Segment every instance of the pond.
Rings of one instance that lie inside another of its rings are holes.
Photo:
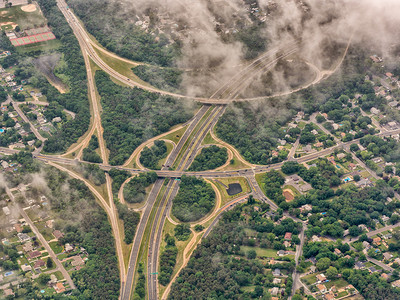
[[[238,183],[231,183],[233,184],[229,184],[228,187],[227,192],[229,196],[235,195],[240,193],[242,192],[242,188],[240,184]]]

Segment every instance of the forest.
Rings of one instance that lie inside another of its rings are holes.
[[[168,233],[165,237],[165,239],[166,245],[164,251],[161,253],[160,258],[160,273],[158,277],[158,279],[159,283],[165,286],[170,282],[171,276],[176,263],[177,253],[178,255],[178,249],[175,244],[175,239],[171,236]]]
[[[96,152],[95,151],[99,146],[98,140],[97,136],[93,135],[90,140],[88,147],[83,150],[83,160],[86,161],[94,163],[102,163],[103,161],[99,154]]]
[[[156,181],[158,177],[155,172],[147,172],[145,173],[141,173],[137,176],[133,178],[127,183],[125,184],[123,193],[125,201],[129,203],[140,203],[144,201],[146,196],[146,188],[152,184]]]
[[[195,158],[188,170],[191,171],[199,171],[212,170],[217,168],[225,164],[228,158],[227,149],[219,147],[215,145],[210,146],[202,149],[200,153]]]
[[[117,206],[118,214],[119,218],[123,221],[124,227],[124,234],[125,236],[124,241],[127,245],[133,242],[134,235],[135,237],[136,228],[140,220],[140,214],[137,212],[129,210],[127,206],[123,204],[118,202],[116,206]]]
[[[201,179],[184,175],[181,179],[179,192],[173,200],[172,213],[176,218],[183,222],[191,222],[199,220],[207,214],[214,208],[215,202],[215,193],[210,184]]]
[[[37,86],[47,98],[58,103],[76,114],[75,118],[63,123],[62,128],[59,130],[45,142],[44,151],[53,153],[65,151],[67,148],[86,132],[89,126],[90,118],[90,110],[88,96],[86,72],[84,60],[80,50],[80,46],[67,22],[57,6],[55,0],[39,0],[38,2],[51,28],[57,39],[62,43],[58,50],[63,56],[66,66],[62,71],[69,80],[69,91],[61,95],[58,90],[48,83],[46,79],[37,81]]]
[[[160,169],[161,169],[158,165],[159,161],[167,156],[167,147],[165,141],[161,140],[156,140],[155,142],[154,140],[154,145],[149,148],[145,146],[140,154],[140,161],[144,167],[155,170]]]
[[[95,77],[96,85],[101,98],[101,102],[103,110],[102,117],[102,123],[104,130],[104,137],[107,147],[110,151],[110,155],[109,159],[111,165],[120,165],[124,163],[138,146],[146,140],[169,130],[172,126],[187,121],[191,116],[187,109],[187,102],[184,103],[173,98],[163,96],[136,88],[121,87],[113,82],[108,75],[101,71],[97,71]]]
[[[133,71],[139,78],[157,88],[160,89],[172,92],[179,92],[181,88],[182,78],[183,72],[178,69],[170,68],[161,68],[152,66],[144,65],[139,65],[132,69]]]
[[[161,34],[155,35],[146,32],[131,21],[135,12],[131,10],[126,10],[126,7],[122,7],[123,3],[119,3],[109,0],[101,0],[93,2],[78,0],[67,0],[68,3],[85,25],[85,28],[95,37],[98,42],[109,50],[123,57],[136,61],[148,63],[163,66],[173,66],[175,59],[179,54],[179,49],[175,43],[170,44],[165,36]]]

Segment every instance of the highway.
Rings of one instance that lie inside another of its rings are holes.
[[[136,82],[125,76],[117,72],[109,66],[102,60],[94,49],[90,38],[77,18],[68,7],[64,0],[57,0],[58,7],[62,12],[73,30],[82,48],[89,56],[101,69],[114,78],[131,87],[137,87],[152,92],[167,96],[171,96],[183,99],[190,99],[205,104],[227,104],[234,101],[249,101],[265,99],[277,96],[276,95],[248,98],[236,98],[237,92],[233,93],[226,93],[232,97],[212,97],[208,98],[202,97],[194,97],[165,91]],[[262,65],[261,70],[265,70],[272,67],[276,62],[296,52],[296,47],[298,47],[298,43],[294,42],[291,44],[286,44],[284,48],[278,48],[263,55],[251,63],[251,67]],[[245,84],[260,72],[254,72],[253,68],[253,72],[249,72],[239,80],[240,84],[237,89],[242,89],[241,84]],[[278,94],[280,95],[289,94],[294,91],[288,91],[288,92]]]
[[[147,199],[147,205],[141,217],[134,240],[130,257],[125,285],[122,289],[121,299],[129,300],[132,290],[135,273],[135,267],[138,260],[140,247],[150,214],[153,209],[156,199],[161,190],[163,179],[158,179],[154,185]],[[161,171],[167,171],[168,167],[172,165],[176,159],[179,153],[184,146],[193,131],[211,106],[203,106],[191,120],[188,128],[180,139],[176,147],[172,150],[165,163]],[[153,224],[148,224],[153,227]]]

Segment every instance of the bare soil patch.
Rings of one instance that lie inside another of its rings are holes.
[[[29,5],[22,6],[21,9],[22,11],[27,12],[33,12],[37,10],[36,5],[34,4],[27,4]]]

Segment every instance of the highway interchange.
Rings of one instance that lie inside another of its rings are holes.
[[[138,262],[142,260],[146,262],[147,287],[148,299],[160,299],[156,274],[158,269],[158,261],[164,223],[171,209],[172,201],[179,189],[179,181],[175,179],[185,175],[189,175],[206,178],[216,178],[245,177],[249,183],[252,193],[257,199],[267,202],[273,210],[278,209],[277,205],[268,199],[261,190],[255,178],[256,174],[265,172],[272,169],[280,169],[284,162],[265,166],[254,166],[238,170],[191,172],[187,171],[207,134],[211,132],[217,121],[223,114],[227,104],[233,101],[243,101],[256,100],[261,98],[245,99],[239,99],[241,92],[250,84],[251,78],[272,68],[278,60],[289,56],[296,52],[299,46],[297,42],[287,43],[284,48],[273,49],[252,62],[219,88],[210,98],[198,98],[167,92],[135,82],[131,79],[117,72],[104,62],[94,49],[93,42],[79,21],[63,0],[57,0],[58,6],[66,18],[79,42],[84,57],[88,75],[89,96],[93,109],[92,124],[87,135],[64,155],[44,155],[34,152],[34,158],[50,164],[85,182],[90,187],[90,183],[77,174],[62,166],[85,162],[80,160],[83,149],[87,146],[92,135],[97,132],[99,138],[100,150],[103,163],[98,165],[105,171],[115,168],[128,171],[132,174],[149,171],[143,168],[132,168],[127,165],[121,166],[112,166],[108,164],[106,147],[103,137],[103,129],[101,123],[101,109],[96,94],[96,89],[90,64],[90,60],[108,74],[128,86],[141,88],[156,93],[182,98],[189,98],[203,104],[194,116],[187,124],[187,129],[169,155],[161,170],[156,171],[159,177],[150,191],[137,228],[129,258],[129,263],[125,266],[121,247],[122,243],[119,231],[116,208],[112,199],[111,180],[107,175],[107,184],[108,200],[91,188],[108,214],[115,238],[118,259],[120,268],[121,284],[121,294],[120,298],[126,300],[131,299],[133,291]],[[289,158],[300,163],[308,162],[331,153],[337,148],[346,147],[355,141],[344,143],[339,141],[336,146],[309,154],[298,158]],[[204,232],[203,237],[207,236],[223,212],[244,201],[247,197],[241,197],[232,200],[217,211],[212,222]],[[301,253],[304,237],[304,225],[301,234],[301,244],[296,253],[296,264]],[[400,130],[382,132],[378,135],[385,136],[400,133]],[[11,154],[19,151],[6,148],[0,148],[0,152]],[[294,292],[299,283],[298,274],[294,273]],[[73,159],[68,156],[77,151],[78,155]],[[40,140],[44,140],[39,133],[32,130]],[[232,147],[238,157],[242,159],[236,150]]]

